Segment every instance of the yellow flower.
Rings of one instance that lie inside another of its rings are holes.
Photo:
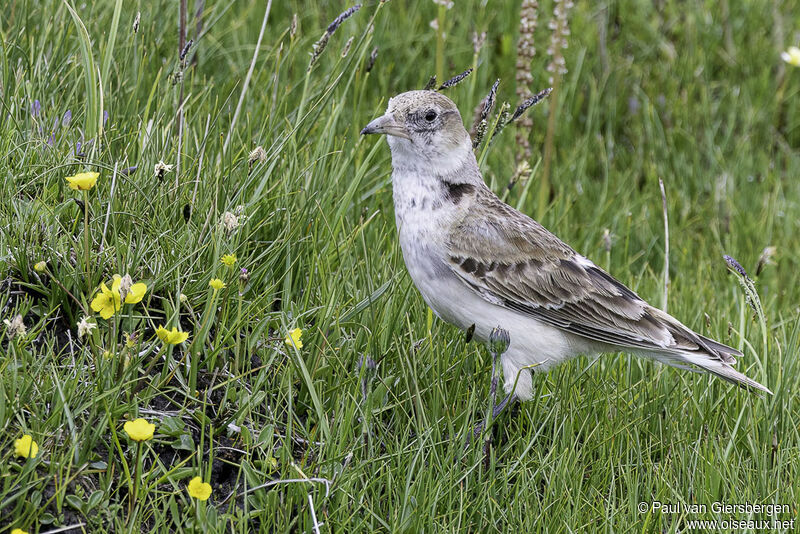
[[[100,287],[101,292],[95,297],[91,303],[91,307],[94,311],[99,313],[104,319],[108,319],[113,315],[120,310],[122,302],[120,291],[122,280],[119,276],[114,276],[110,290],[103,282]],[[140,282],[131,285],[124,299],[124,303],[133,304],[140,302],[146,293],[147,287],[145,283]]]
[[[14,441],[15,454],[20,457],[29,458],[34,458],[37,456],[39,448],[35,441],[33,441],[32,436],[27,433],[20,438]]]
[[[125,422],[123,428],[130,438],[138,442],[150,440],[154,436],[155,425],[147,422],[144,418],[138,418],[133,421],[129,421]]]
[[[99,176],[99,172],[83,172],[70,177],[65,177],[71,189],[76,190],[88,191],[94,187]]]
[[[236,262],[237,261],[237,257],[233,254],[226,254],[228,255],[223,255],[221,258],[221,262],[228,267],[232,267]]]
[[[212,490],[211,485],[202,481],[201,477],[197,476],[190,480],[187,487],[190,496],[201,501],[205,501],[210,497]]]
[[[28,532],[23,530],[20,528],[16,528],[11,531],[11,534],[28,534]]]
[[[789,47],[787,51],[781,53],[782,60],[791,65],[798,67],[800,67],[800,48],[793,46]]]
[[[303,342],[302,344],[301,337],[303,332],[300,328],[296,328],[293,330],[291,330],[285,338],[285,342],[287,345],[294,346],[299,349],[303,347]]]
[[[147,289],[146,284],[141,282],[133,284],[131,284],[130,276],[128,275],[121,279],[117,274],[113,278],[111,290],[121,297],[121,289],[123,281],[130,285],[127,289],[124,303],[133,304],[140,302],[145,294]]]
[[[118,286],[117,279],[113,282],[116,284],[116,291],[112,283],[112,289],[110,289],[103,283],[101,283],[100,292],[92,301],[90,305],[95,312],[100,313],[101,317],[105,319],[109,319],[113,315],[121,309],[121,301]]]
[[[210,280],[209,285],[211,287],[216,290],[220,290],[227,286],[226,285],[221,279],[215,278]]]
[[[130,304],[134,304],[140,302],[145,294],[147,289],[146,283],[139,282],[134,284],[130,287],[129,291],[125,298],[124,302]]]
[[[174,326],[171,331],[160,325],[156,330],[157,335],[164,343],[174,345],[182,343],[188,339],[189,333],[180,331]]]
[[[47,265],[45,261],[39,261],[34,265],[34,269],[35,271],[40,273],[45,271],[47,267]]]

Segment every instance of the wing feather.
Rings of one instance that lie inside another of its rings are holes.
[[[533,317],[547,324],[598,342],[634,349],[668,353],[701,351],[725,363],[733,363],[740,352],[695,333],[667,314],[651,306],[631,290],[572,249],[538,223],[503,203],[489,189],[479,190],[477,202],[488,207],[490,212],[469,209],[448,243],[450,268],[463,282],[486,300]]]

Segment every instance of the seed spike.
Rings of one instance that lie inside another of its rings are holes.
[[[434,90],[436,83],[437,78],[436,75],[434,75],[430,77],[430,78],[426,85],[425,84],[424,90]]]
[[[312,45],[312,52],[307,71],[310,72],[321,55],[324,51],[331,37],[334,33],[342,24],[346,20],[354,14],[361,8],[361,4],[357,4],[341,13],[329,25],[317,42]]]
[[[371,71],[373,67],[378,56],[378,46],[374,47],[369,57],[368,62],[366,67],[366,71],[367,73]]]
[[[492,86],[490,91],[484,100],[484,105],[480,115],[481,120],[487,119],[491,111],[494,106],[496,97],[497,89],[501,80],[498,78]]]
[[[336,31],[343,22],[349,18],[354,14],[362,7],[361,4],[357,4],[352,7],[346,10],[336,17],[332,23],[328,26],[327,31],[328,34],[331,35]]]
[[[514,121],[518,118],[529,108],[535,105],[548,96],[549,96],[552,91],[552,88],[547,88],[526,100],[518,106],[512,116],[508,122],[510,123]]]
[[[473,69],[470,68],[465,71],[448,80],[441,85],[436,91],[439,91],[453,87],[462,81],[468,76],[472,73]]]
[[[510,105],[505,101],[500,108],[499,117],[497,121],[497,125],[488,142],[492,142],[497,135],[511,122],[509,119],[509,113]]]
[[[190,49],[193,45],[194,44],[192,39],[190,39],[185,45],[179,56],[181,62],[182,61],[183,61],[188,53]]]

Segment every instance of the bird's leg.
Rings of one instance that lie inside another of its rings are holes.
[[[496,392],[499,378],[498,373],[498,361],[502,354],[506,352],[510,343],[510,337],[508,332],[500,327],[492,329],[489,341],[489,348],[492,355],[492,374],[490,388],[490,403],[486,419],[474,426],[472,435],[467,441],[468,445],[472,436],[477,436],[482,432],[485,427],[499,415],[508,404],[512,397],[510,394],[498,405],[496,403]],[[484,453],[488,456],[489,447],[491,442],[491,434],[487,434],[484,446]]]
[[[495,417],[496,401],[496,391],[498,382],[497,365],[499,356],[494,346],[491,347],[492,359],[492,373],[490,387],[490,410],[487,410],[487,414],[491,412],[491,418],[493,421]],[[492,440],[492,433],[488,432],[485,438],[484,445],[484,460],[488,468],[490,448]]]
[[[517,401],[517,398],[512,394],[508,394],[502,401],[493,408],[491,418],[493,420],[497,418],[507,407]],[[478,422],[473,428],[473,435],[478,436],[482,432],[488,421],[486,418],[485,420]]]
[[[490,398],[491,406],[493,413],[496,406],[496,393],[498,382],[497,365],[497,361],[499,356],[497,352],[492,352],[492,374],[490,388]],[[494,413],[493,416],[494,419]]]
[[[492,355],[492,374],[490,388],[490,410],[486,411],[492,413],[492,419],[496,416],[495,410],[496,406],[496,393],[498,382],[498,359],[507,351],[510,344],[510,335],[507,331],[498,326],[491,331],[489,339],[489,348]],[[508,402],[508,397],[503,402],[503,406]]]
[[[500,403],[493,408],[492,415],[493,419],[498,417],[504,410],[508,405],[516,401],[516,397],[513,396],[513,394],[508,394]]]

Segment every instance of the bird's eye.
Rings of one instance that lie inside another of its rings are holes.
[[[437,115],[435,111],[433,110],[428,110],[425,115],[425,120],[429,122],[432,122],[436,119]]]

